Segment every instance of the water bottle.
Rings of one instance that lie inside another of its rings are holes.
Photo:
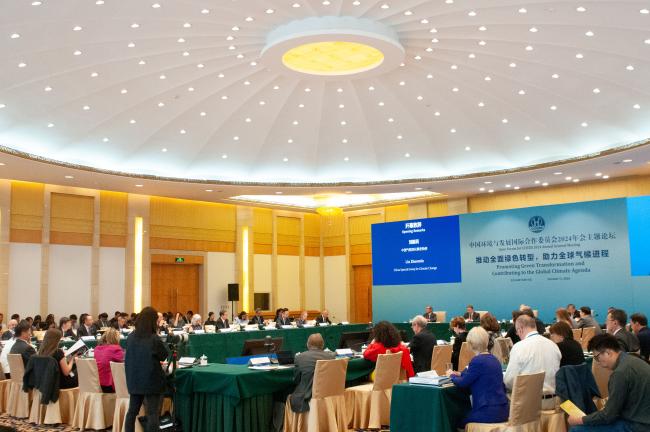
[[[200,366],[207,366],[208,362],[208,360],[207,355],[206,357],[204,353],[200,358]]]

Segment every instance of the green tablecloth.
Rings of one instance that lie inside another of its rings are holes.
[[[239,332],[190,335],[188,343],[181,350],[186,356],[199,357],[205,353],[210,363],[225,363],[227,357],[236,357],[241,355],[244,341],[251,339],[262,339],[269,335],[274,338],[283,337],[282,350],[287,350],[295,352],[301,352],[306,350],[306,343],[309,336],[314,333],[321,333],[325,342],[325,346],[331,350],[338,348],[338,344],[342,333],[349,332],[363,331],[367,329],[367,324],[352,324],[345,325],[305,328],[283,329],[263,331]]]
[[[178,370],[176,376],[177,392],[175,404],[177,417],[181,422],[185,432],[217,431],[222,432],[267,432],[271,426],[273,400],[284,401],[287,395],[293,388],[293,369],[286,369],[270,371],[255,371],[240,365],[211,364],[205,367],[200,367]],[[348,365],[347,380],[352,381],[366,376],[372,371],[374,364],[362,359],[351,359]]]
[[[461,390],[454,386],[441,388],[440,387],[400,384],[393,386],[391,405],[390,428],[391,432],[456,432],[456,426],[471,408],[469,396]]]

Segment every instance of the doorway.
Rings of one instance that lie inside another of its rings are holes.
[[[358,266],[353,266],[353,276],[354,322],[361,323],[372,322],[372,265],[360,265]]]
[[[172,311],[174,313],[178,311],[184,314],[189,310],[199,313],[199,278],[201,266],[198,264],[170,264],[152,263],[151,272],[151,302],[153,307],[160,312]]]

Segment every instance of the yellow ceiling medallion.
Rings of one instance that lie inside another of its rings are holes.
[[[380,66],[384,60],[384,54],[377,48],[361,43],[342,41],[324,41],[304,44],[288,50],[282,57],[283,64],[288,68],[298,72],[316,75],[349,75],[364,72]]]
[[[326,206],[321,206],[316,209],[316,211],[319,215],[327,217],[336,216],[342,215],[344,210],[338,207]]]

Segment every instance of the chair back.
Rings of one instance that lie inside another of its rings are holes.
[[[495,339],[492,354],[503,364],[509,363],[509,358],[510,352],[513,346],[512,341],[509,337],[499,337]]]
[[[577,342],[581,342],[582,334],[582,329],[580,328],[575,328],[573,329],[572,329],[574,341],[575,339]]]
[[[432,311],[436,314],[436,318],[437,322],[447,322],[446,317],[446,311]]]
[[[488,313],[490,311],[480,310],[475,311],[478,313],[480,318],[484,317],[482,316]]]
[[[330,396],[343,395],[345,390],[345,382],[348,360],[344,358],[340,359],[328,360],[317,360],[316,365],[312,390],[312,399],[323,399]]]
[[[35,331],[33,331],[33,335],[36,339],[36,340],[40,342],[43,341],[45,333],[45,331],[39,330]]]
[[[128,388],[127,388],[124,363],[110,362],[111,374],[112,374],[115,391],[117,398],[129,398]]]
[[[444,375],[446,372],[447,364],[451,363],[451,359],[453,348],[451,345],[435,345],[432,353],[431,366],[431,370],[435,370],[439,375]]]
[[[602,399],[608,399],[608,385],[609,381],[612,371],[608,369],[604,368],[598,364],[598,362],[594,360],[592,363],[592,373],[596,382],[598,388]]]
[[[79,383],[79,393],[103,393],[99,382],[98,370],[96,362],[94,359],[78,359],[76,363]]]
[[[523,374],[515,377],[510,406],[509,425],[514,426],[522,425],[540,419],[541,414],[543,387],[545,374],[543,371],[535,374]]]
[[[375,370],[375,377],[373,386],[373,390],[386,390],[391,389],[393,385],[398,383],[400,378],[400,373],[401,361],[403,354],[401,351],[393,354],[389,351],[385,354],[379,354]]]
[[[591,339],[594,337],[595,333],[595,327],[585,327],[582,332],[581,339],[581,344],[584,352],[588,350],[588,345]]]
[[[22,385],[24,372],[24,364],[22,359],[22,355],[18,354],[8,354],[8,361],[11,373],[11,380]]]
[[[49,363],[53,363],[55,367],[50,369],[55,377],[58,377],[59,373],[59,366],[55,358],[51,356],[38,355],[34,355],[30,357],[29,362],[33,364],[33,369],[34,385],[38,388],[45,377],[41,372],[48,370],[47,365]]]
[[[459,357],[458,367],[458,371],[462,371],[465,369],[476,354],[470,348],[468,342],[463,342],[460,352]]]

